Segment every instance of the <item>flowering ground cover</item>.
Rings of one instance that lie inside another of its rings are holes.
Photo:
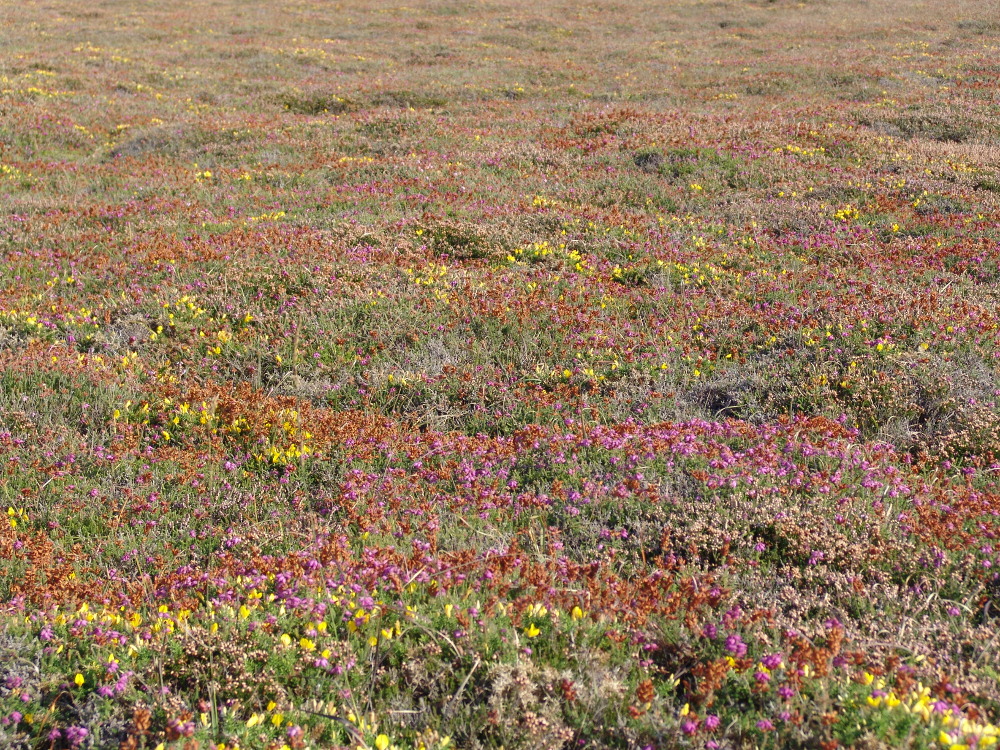
[[[0,69],[0,608],[0,746],[7,748],[378,748],[990,748],[1000,734],[1000,18],[989,2],[913,2],[425,0],[406,6],[356,0],[27,2],[6,5]]]

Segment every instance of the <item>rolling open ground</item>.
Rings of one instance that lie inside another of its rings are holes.
[[[994,2],[425,0],[418,2],[31,0],[0,9],[0,589],[0,748],[465,749],[991,747],[1000,733],[1000,99],[1000,7]]]

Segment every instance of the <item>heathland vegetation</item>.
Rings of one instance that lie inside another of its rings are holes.
[[[0,615],[0,747],[29,749],[570,748],[988,747],[996,742],[1000,701],[1000,14],[991,2],[550,0],[280,1],[28,0],[6,4],[0,51]]]

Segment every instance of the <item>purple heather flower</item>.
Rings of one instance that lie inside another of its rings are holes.
[[[738,634],[733,633],[726,638],[725,647],[727,651],[739,657],[745,656],[747,652],[747,647]]]
[[[772,671],[777,668],[782,664],[782,655],[777,653],[765,656],[762,660],[762,664],[768,669]]]
[[[774,727],[773,723],[769,720],[763,719],[756,723],[757,728],[763,731],[773,731]]]
[[[716,715],[710,715],[705,718],[704,722],[704,726],[708,729],[712,731],[718,728],[720,724],[720,718]]]
[[[65,736],[71,748],[75,748],[87,737],[89,733],[87,729],[81,726],[70,726],[65,731]]]
[[[690,735],[695,733],[698,729],[698,724],[695,720],[688,719],[681,723],[681,730],[686,734]]]

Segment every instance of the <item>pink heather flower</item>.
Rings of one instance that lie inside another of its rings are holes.
[[[87,729],[81,726],[70,726],[65,731],[65,736],[71,748],[75,748],[79,746],[89,733]]]
[[[690,719],[688,719],[681,723],[681,730],[686,734],[690,735],[695,733],[698,729],[698,723]]]
[[[765,656],[762,660],[762,664],[768,669],[773,671],[779,667],[782,663],[782,655],[776,653]]]
[[[743,643],[739,635],[734,633],[727,637],[725,643],[725,647],[727,651],[739,657],[745,656],[747,651],[747,647],[745,643]]]
[[[133,672],[129,671],[124,673],[123,673],[114,686],[115,693],[120,695],[126,690],[129,678],[132,676]]]
[[[765,683],[769,682],[771,678],[769,674],[765,672],[761,671],[757,671],[754,675],[755,680],[759,683]]]
[[[758,721],[756,725],[758,729],[765,732],[774,730],[774,726],[771,720],[763,719]]]
[[[704,725],[708,730],[713,731],[718,728],[720,724],[720,718],[716,715],[708,715],[704,721]]]

